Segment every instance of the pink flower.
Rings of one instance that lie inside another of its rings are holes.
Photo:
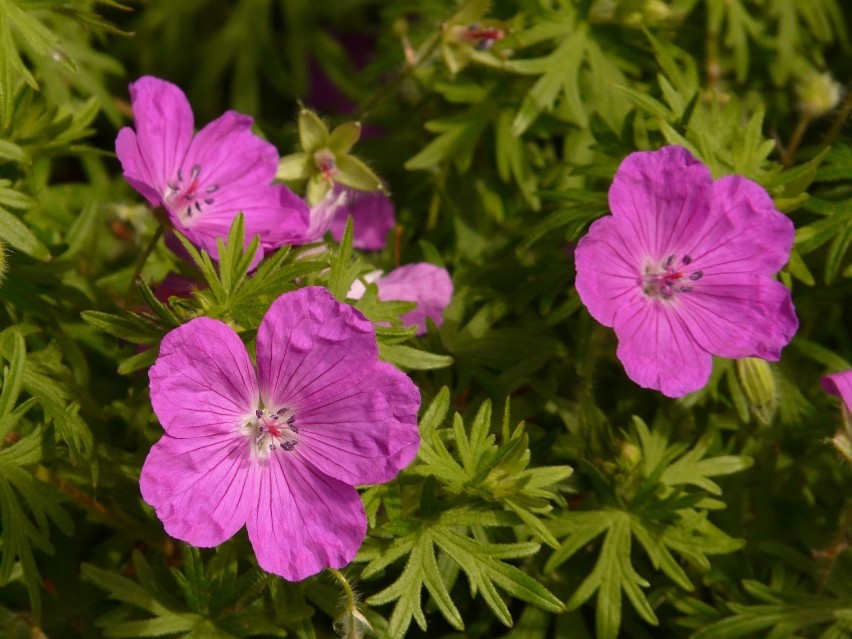
[[[392,201],[387,195],[380,191],[363,191],[336,185],[334,191],[343,191],[348,194],[345,199],[338,201],[331,225],[332,234],[335,240],[341,242],[348,217],[351,215],[353,219],[353,247],[362,250],[380,250],[384,248],[389,231],[395,226],[395,209]]]
[[[377,285],[379,299],[383,301],[411,301],[417,303],[417,307],[400,318],[406,326],[418,326],[417,335],[422,335],[427,332],[426,317],[431,318],[438,327],[442,324],[444,311],[450,302],[453,292],[452,281],[446,269],[427,263],[415,263],[400,267],[383,276],[381,271],[374,271],[363,277],[366,281]],[[352,299],[361,299],[366,289],[362,283],[356,279],[346,297]]]
[[[126,127],[121,129],[116,140],[116,152],[123,168],[125,179],[154,206],[163,206],[176,229],[215,258],[218,254],[216,238],[225,239],[236,214],[242,211],[245,217],[246,245],[257,234],[261,238],[261,250],[276,248],[304,236],[308,223],[308,206],[285,186],[272,184],[277,168],[279,156],[274,146],[251,133],[252,117],[229,111],[194,134],[193,114],[185,95],[176,85],[146,75],[129,86],[136,130]]]
[[[309,287],[279,296],[263,319],[257,334],[257,374],[243,342],[227,324],[201,316],[167,334],[161,344],[159,357],[149,372],[151,403],[166,433],[149,452],[140,477],[141,496],[154,507],[168,534],[199,547],[220,545],[245,525],[260,567],[290,580],[301,580],[327,567],[339,568],[351,562],[367,532],[366,515],[355,485],[388,482],[415,457],[420,442],[416,416],[420,401],[418,389],[405,374],[379,359],[373,325],[353,307],[336,302],[325,288]]]
[[[828,393],[841,398],[848,411],[852,412],[852,370],[849,370],[821,377],[821,384],[824,390]]]
[[[771,198],[758,184],[740,176],[730,176],[714,181],[708,169],[683,148],[670,145],[655,152],[632,153],[619,167],[608,195],[612,215],[596,220],[576,248],[576,289],[592,316],[606,326],[613,327],[618,339],[617,354],[630,378],[641,386],[659,390],[669,397],[678,397],[703,387],[711,374],[713,355],[730,358],[758,357],[777,362],[782,348],[790,341],[799,326],[788,289],[772,278],[788,259],[794,236],[793,222],[774,208]]]

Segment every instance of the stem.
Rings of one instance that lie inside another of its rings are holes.
[[[153,251],[157,243],[163,234],[163,226],[159,225],[151,238],[137,261],[125,295],[125,306],[129,305],[133,293],[136,280],[139,276],[148,258]]]
[[[407,62],[404,68],[369,99],[361,108],[359,119],[361,121],[365,120],[370,109],[380,102],[384,97],[394,91],[398,85],[432,54],[439,44],[441,39],[441,34],[436,32],[427,42],[413,60]]]
[[[112,525],[117,529],[137,537],[140,533],[139,523],[123,515],[113,512],[97,500],[55,474],[42,465],[38,465],[35,469],[35,477],[41,481],[53,485],[66,495],[78,506],[92,515]]]
[[[354,593],[346,577],[339,571],[333,568],[326,568],[326,572],[330,574],[334,578],[344,591],[346,599],[346,609],[351,611],[356,609]]]
[[[788,168],[792,165],[794,156],[811,121],[811,116],[806,112],[801,115],[786,151],[782,155],[781,162],[784,167]]]

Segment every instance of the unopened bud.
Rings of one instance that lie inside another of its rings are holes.
[[[356,606],[350,606],[335,620],[334,626],[338,636],[344,639],[362,639],[367,631],[371,631],[372,627],[366,617],[358,610]]]
[[[814,73],[801,79],[796,88],[799,99],[799,107],[804,113],[813,118],[820,117],[834,109],[840,103],[842,91],[840,83],[836,82],[828,71],[820,74]]]
[[[764,424],[770,423],[776,411],[778,394],[777,383],[770,365],[766,360],[748,357],[736,360],[736,372],[747,401],[754,415]]]
[[[642,460],[642,453],[638,446],[630,442],[625,442],[621,447],[619,454],[619,461],[622,468],[628,472],[632,471]]]

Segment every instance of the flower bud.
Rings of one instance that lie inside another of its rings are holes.
[[[760,422],[767,424],[771,422],[777,408],[778,389],[774,374],[768,362],[762,359],[749,357],[736,360],[735,364],[738,378],[752,412]]]
[[[796,87],[799,98],[799,107],[803,113],[813,118],[821,117],[835,108],[840,102],[842,90],[841,84],[834,80],[829,71],[819,74],[813,73],[800,79]]]

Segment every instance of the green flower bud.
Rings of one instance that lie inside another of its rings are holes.
[[[800,79],[796,89],[800,101],[798,106],[804,113],[813,118],[820,117],[834,109],[839,103],[841,99],[842,89],[841,85],[835,81],[829,72],[818,74],[814,73]]]
[[[778,389],[774,374],[769,363],[765,360],[758,358],[743,358],[735,361],[737,376],[750,408],[759,421],[766,424],[771,422],[777,408]]]

